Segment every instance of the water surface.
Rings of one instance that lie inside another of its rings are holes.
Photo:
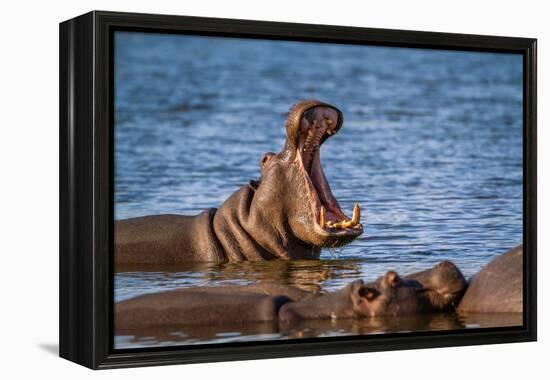
[[[283,125],[289,107],[299,99],[317,98],[338,106],[344,112],[345,123],[340,133],[327,141],[321,149],[322,165],[333,191],[344,210],[350,213],[354,202],[362,204],[364,235],[342,250],[323,251],[320,261],[253,263],[196,266],[123,268],[115,277],[115,300],[184,286],[244,284],[271,278],[310,290],[330,291],[358,278],[372,280],[391,268],[404,274],[427,268],[446,258],[453,261],[469,277],[493,257],[522,242],[522,59],[520,55],[341,45],[117,32],[115,39],[115,219],[153,214],[176,213],[191,215],[219,205],[240,186],[259,176],[258,162],[264,152],[281,150],[285,137]]]

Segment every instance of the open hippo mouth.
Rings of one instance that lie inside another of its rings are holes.
[[[363,232],[363,228],[360,222],[360,208],[358,202],[354,205],[352,217],[348,217],[341,209],[338,202],[332,193],[331,189],[322,169],[320,154],[320,148],[324,141],[338,132],[343,122],[343,116],[339,110],[329,105],[318,102],[311,102],[310,107],[305,107],[300,111],[301,116],[295,118],[296,133],[292,133],[288,127],[289,138],[294,137],[297,152],[295,162],[300,167],[306,183],[306,190],[315,218],[315,232],[325,238],[325,246],[335,246],[344,244],[352,240]]]

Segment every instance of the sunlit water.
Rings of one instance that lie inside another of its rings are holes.
[[[522,58],[516,55],[412,49],[126,33],[116,33],[115,57],[115,219],[163,213],[196,214],[207,208],[216,207],[242,185],[259,176],[258,162],[264,152],[281,150],[285,137],[283,125],[288,108],[299,99],[318,98],[341,108],[345,118],[343,130],[324,144],[320,152],[324,171],[343,209],[350,213],[354,202],[362,204],[364,235],[339,251],[323,251],[320,261],[277,262],[167,267],[127,267],[115,275],[115,300],[184,286],[238,284],[274,279],[310,290],[325,291],[336,289],[357,278],[372,280],[391,268],[405,274],[426,268],[444,259],[450,259],[469,277],[493,257],[522,242]],[[220,341],[215,334],[206,341]],[[241,333],[231,339],[244,339]]]

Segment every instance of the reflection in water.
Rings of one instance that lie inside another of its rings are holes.
[[[473,314],[461,315],[454,313],[430,314],[416,316],[384,317],[357,319],[333,320],[313,320],[290,324],[278,324],[277,322],[249,323],[245,325],[209,326],[164,326],[160,328],[150,328],[139,330],[120,330],[116,332],[115,344],[117,348],[134,348],[152,346],[163,346],[234,342],[241,341],[252,341],[282,339],[292,339],[388,333],[399,333],[425,331],[439,331],[463,329],[516,326],[522,325],[522,315],[517,313],[481,314]]]
[[[116,295],[116,301],[131,298],[141,294],[150,293],[183,287],[204,286],[243,285],[265,281],[272,281],[287,285],[292,285],[304,290],[312,292],[325,292],[339,289],[355,279],[368,279],[362,268],[364,261],[356,259],[346,260],[308,260],[290,261],[276,260],[260,262],[249,262],[220,264],[212,263],[192,263],[173,265],[121,265],[117,267],[117,273],[115,277]]]

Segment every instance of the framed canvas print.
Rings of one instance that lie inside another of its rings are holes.
[[[96,11],[60,23],[60,356],[92,368],[105,368],[527,341],[536,340],[536,39],[467,35]]]

